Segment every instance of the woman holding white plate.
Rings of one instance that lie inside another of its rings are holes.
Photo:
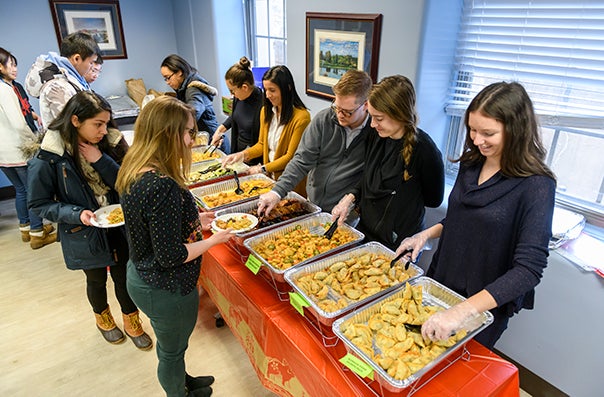
[[[87,296],[95,315],[97,327],[107,342],[116,344],[126,339],[112,317],[107,300],[107,267],[109,266],[116,296],[122,310],[125,332],[140,350],[149,350],[153,344],[151,338],[143,331],[138,310],[128,293],[126,285],[126,264],[128,260],[128,246],[123,223],[109,223],[106,218],[108,210],[120,201],[114,187],[120,165],[128,147],[121,132],[114,128],[110,106],[105,99],[93,92],[81,91],[71,98],[57,117],[48,127],[39,151],[28,163],[28,207],[39,216],[58,223],[58,232],[67,268],[71,270],[83,270],[86,276]]]

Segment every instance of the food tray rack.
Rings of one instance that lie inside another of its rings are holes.
[[[193,194],[202,210],[207,211],[218,211],[229,207],[256,199],[260,194],[250,197],[245,197],[240,200],[214,207],[209,207],[206,203],[201,200],[203,196],[214,194],[222,192],[234,191],[237,185],[233,178],[223,181],[190,189],[191,193]],[[250,175],[239,177],[241,183],[248,181],[263,181],[267,183],[274,183],[274,180],[262,174],[256,174]]]
[[[213,152],[218,154],[218,157],[204,160],[202,161],[197,162],[193,162],[193,164],[199,164],[210,163],[219,159],[226,157],[226,154],[219,149],[217,149]],[[193,152],[201,152],[201,153],[205,152],[208,147],[208,145],[202,145],[200,146],[192,147],[191,150]],[[209,150],[212,151],[213,147]]]
[[[489,311],[481,312],[479,316],[468,324],[466,329],[467,333],[465,337],[458,341],[439,356],[415,373],[402,380],[396,380],[350,341],[343,333],[341,327],[345,322],[366,323],[373,314],[378,313],[382,304],[403,297],[404,285],[385,295],[336,320],[332,326],[334,334],[344,342],[348,352],[361,359],[374,369],[374,377],[380,388],[396,393],[400,393],[415,383],[414,390],[433,378],[433,375],[424,381],[419,381],[426,375],[430,376],[431,370],[448,366],[458,360],[452,359],[458,356],[463,356],[466,343],[493,322],[493,316]],[[422,276],[408,281],[411,286],[421,285],[423,290],[423,304],[438,306],[446,309],[465,300],[462,296],[430,278]],[[449,364],[442,363],[449,362]]]
[[[188,184],[188,188],[190,189],[211,184],[225,180],[229,179],[233,179],[233,173],[229,173],[224,175],[200,181],[195,182]],[[211,160],[192,164],[190,172],[191,173],[203,170],[220,163],[220,161],[216,159]],[[237,168],[238,174],[243,175],[247,174],[249,168],[246,164],[242,163]]]
[[[317,213],[310,216],[270,230],[249,238],[244,241],[244,247],[255,257],[260,261],[262,265],[259,274],[263,274],[270,285],[274,287],[278,294],[280,300],[285,301],[289,300],[289,292],[293,290],[290,285],[285,281],[284,274],[287,269],[278,269],[273,266],[254,249],[255,246],[274,240],[278,236],[290,232],[299,227],[310,229],[331,222],[332,215],[328,213]],[[364,234],[348,225],[344,224],[340,227],[346,230],[354,236],[352,241],[307,259],[296,264],[289,268],[301,267],[311,262],[328,256],[352,246],[356,245],[364,239]]]
[[[308,213],[295,218],[289,219],[279,223],[255,229],[245,232],[236,232],[235,237],[229,240],[228,244],[231,244],[235,250],[242,248],[244,248],[243,241],[251,237],[276,228],[311,216],[314,214],[321,212],[321,208],[307,200],[297,193],[292,191],[287,194],[283,199],[292,199],[302,203],[303,207]],[[250,211],[256,211],[258,207],[259,198],[257,197],[250,201],[235,205],[216,212],[216,216],[220,216],[225,214],[238,212],[247,213]],[[245,249],[246,255],[250,253]]]
[[[361,256],[367,254],[373,254],[382,255],[390,260],[394,259],[396,255],[392,250],[377,242],[369,242],[362,245],[350,248],[328,257],[321,260],[314,261],[305,266],[291,268],[285,271],[284,277],[287,283],[291,285],[294,291],[303,297],[310,305],[304,309],[304,316],[315,328],[321,335],[326,346],[334,346],[339,340],[333,332],[332,327],[334,321],[338,318],[353,310],[370,302],[400,287],[404,282],[389,287],[375,294],[358,301],[354,301],[329,288],[328,297],[336,301],[340,298],[345,298],[349,304],[345,307],[333,312],[327,312],[320,308],[313,298],[312,298],[299,287],[296,282],[299,278],[325,269],[340,261],[345,261],[351,258]],[[419,267],[411,263],[407,271],[409,278],[405,282],[423,275],[424,271]],[[398,263],[394,266],[404,266],[403,263]]]

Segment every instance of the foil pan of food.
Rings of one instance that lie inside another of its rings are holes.
[[[218,149],[213,146],[203,145],[201,146],[194,147],[191,149],[192,155],[192,162],[193,164],[211,161],[217,159],[221,159],[227,155],[219,149]]]
[[[487,311],[481,313],[454,335],[445,340],[434,342],[424,339],[421,334],[421,325],[435,312],[446,309],[466,299],[443,285],[428,277],[418,277],[407,282],[402,286],[379,298],[336,320],[332,326],[334,334],[343,341],[349,354],[356,356],[369,365],[373,371],[374,378],[382,388],[397,393],[412,385],[430,371],[461,351],[462,347],[471,339],[493,322],[493,315]]]
[[[237,185],[234,179],[230,179],[203,186],[190,189],[198,204],[202,210],[209,211],[217,211],[234,205],[253,200],[263,193],[270,191],[275,181],[268,177],[262,174],[256,174],[243,176],[239,178],[240,184],[242,190],[240,194],[236,193]]]
[[[412,263],[406,271],[403,266],[390,267],[390,261],[395,257],[395,253],[383,245],[377,242],[369,242],[362,245],[350,248],[321,260],[314,261],[303,267],[291,268],[285,272],[284,279],[310,304],[306,308],[309,312],[331,331],[331,326],[335,319],[397,288],[405,282],[423,275],[423,270]]]
[[[236,171],[240,174],[245,174],[249,171],[249,166],[243,163],[238,163],[230,165],[226,168],[223,168],[220,161],[216,159],[192,164],[188,177],[187,186],[191,188],[202,186],[228,179],[233,178],[233,171]]]
[[[262,268],[266,268],[276,282],[285,283],[284,274],[286,270],[295,266],[301,266],[359,243],[364,239],[364,234],[346,224],[338,227],[331,239],[327,239],[323,234],[331,224],[331,214],[325,213],[317,213],[308,217],[268,231],[244,240],[244,246],[263,264]]]

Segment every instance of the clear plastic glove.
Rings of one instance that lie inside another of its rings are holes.
[[[272,190],[259,196],[259,200],[257,214],[260,216],[268,216],[272,210],[279,202],[281,198],[277,193]]]
[[[425,248],[429,239],[426,233],[422,231],[417,233],[410,237],[405,238],[398,247],[396,251],[396,256],[406,250],[412,250],[409,258],[405,257],[415,263],[422,250]]]
[[[331,211],[332,217],[332,222],[338,217],[338,225],[342,225],[347,218],[350,212],[354,207],[355,196],[352,194],[346,194]]]
[[[421,332],[423,337],[432,341],[445,340],[463,328],[479,315],[478,311],[469,302],[465,301],[453,306],[446,310],[437,312],[428,318],[428,319],[422,326]]]
[[[222,159],[222,167],[225,168],[225,166],[236,163],[239,163],[244,161],[244,153],[242,152],[236,152],[238,153],[234,153],[227,156]]]

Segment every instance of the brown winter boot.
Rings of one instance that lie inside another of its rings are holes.
[[[23,242],[30,242],[31,239],[30,234],[30,224],[28,223],[26,224],[20,224],[19,227],[21,233],[21,237]],[[55,230],[54,226],[51,224],[44,224],[43,226],[43,230],[50,234]]]
[[[117,344],[122,342],[125,340],[125,336],[115,323],[109,307],[108,305],[107,308],[100,314],[95,313],[96,323],[97,327],[105,339],[108,343]]]
[[[124,329],[126,334],[131,338],[136,347],[142,350],[148,350],[152,348],[153,344],[151,339],[148,334],[145,333],[142,327],[142,324],[139,315],[139,310],[130,314],[123,314]]]
[[[55,233],[51,234],[46,230],[50,229],[46,225],[40,230],[29,230],[30,240],[30,245],[33,250],[38,249],[44,246],[55,242],[57,238],[57,234]],[[54,226],[50,225],[51,230],[54,230]]]

